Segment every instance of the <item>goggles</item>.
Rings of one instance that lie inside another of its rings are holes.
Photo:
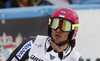
[[[79,24],[72,24],[69,20],[57,18],[53,18],[52,21],[49,17],[49,24],[51,28],[55,30],[59,27],[61,31],[67,32],[73,30],[77,30],[79,26]]]

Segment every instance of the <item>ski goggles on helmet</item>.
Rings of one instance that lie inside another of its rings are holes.
[[[66,31],[77,30],[79,26],[79,24],[72,24],[69,20],[57,18],[54,18],[50,19],[49,17],[49,24],[51,28],[55,30],[59,27],[61,31],[68,32]]]

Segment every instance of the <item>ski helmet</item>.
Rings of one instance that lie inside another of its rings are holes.
[[[65,7],[62,7],[55,9],[53,13],[51,15],[49,19],[48,30],[48,35],[51,36],[51,30],[50,26],[52,18],[60,18],[68,20],[73,23],[72,26],[72,30],[73,32],[71,34],[70,40],[73,40],[75,37],[78,30],[79,24],[79,19],[77,13],[73,10],[69,8]]]

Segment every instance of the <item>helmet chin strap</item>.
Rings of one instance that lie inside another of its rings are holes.
[[[51,36],[51,41],[53,41],[58,47],[59,45],[59,47],[64,45],[68,43],[68,40],[65,41],[60,43],[59,44],[54,41],[52,37]]]

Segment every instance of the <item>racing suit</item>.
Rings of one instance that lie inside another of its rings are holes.
[[[25,41],[21,44],[14,50],[10,56],[7,61],[25,61],[27,58],[27,61],[84,61],[79,53],[74,50],[74,48],[72,48],[69,44],[67,48],[65,48],[67,49],[62,52],[58,52],[53,49],[50,44],[51,38],[47,36],[41,36],[39,35],[35,38],[30,38]]]

